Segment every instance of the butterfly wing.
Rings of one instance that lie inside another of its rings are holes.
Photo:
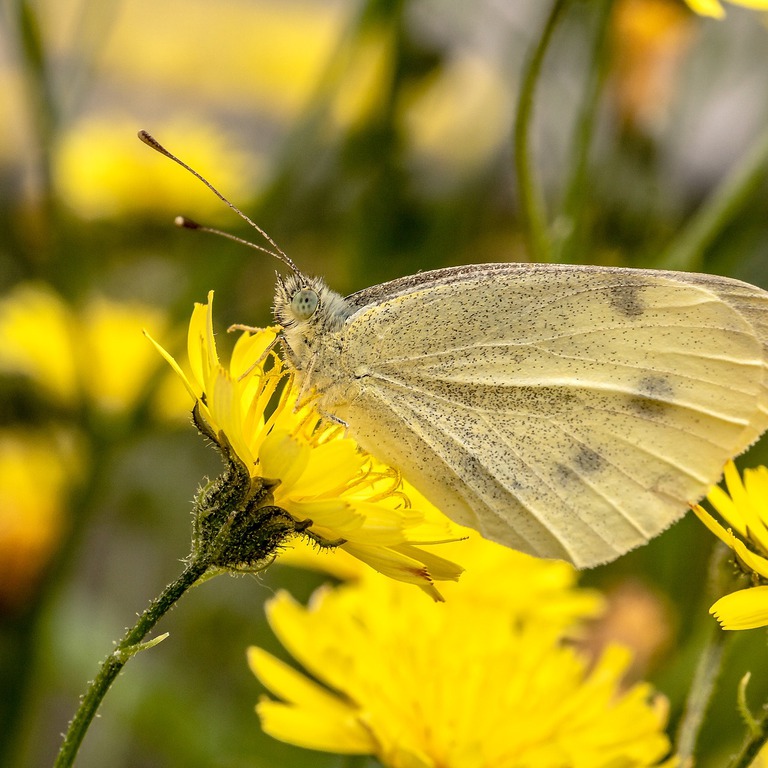
[[[356,309],[343,330],[342,365],[357,384],[357,397],[326,406],[343,418],[364,449],[396,467],[443,512],[494,540],[536,555],[568,559],[582,568],[609,561],[656,535],[677,519],[719,479],[725,461],[746,449],[768,426],[768,293],[740,281],[693,274],[559,265],[479,265],[427,273],[386,284],[347,298]]]

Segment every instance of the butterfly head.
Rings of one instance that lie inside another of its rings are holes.
[[[318,277],[310,277],[296,271],[286,276],[277,275],[274,303],[274,314],[276,322],[282,329],[282,336],[289,357],[296,368],[303,369],[312,355],[319,339],[340,330],[351,313],[351,309],[345,299],[327,287],[324,281]]]

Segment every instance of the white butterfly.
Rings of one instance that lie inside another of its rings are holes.
[[[274,306],[288,361],[303,388],[318,392],[320,410],[343,421],[364,450],[393,466],[446,515],[496,541],[534,555],[562,558],[584,568],[611,560],[652,538],[676,520],[719,479],[725,461],[747,449],[768,426],[768,292],[737,280],[699,274],[582,266],[515,264],[487,264],[437,270],[395,280],[344,298],[298,271],[278,281]]]
[[[363,449],[395,467],[444,513],[491,539],[535,555],[566,559],[583,568],[609,561],[652,538],[674,522],[720,478],[726,460],[743,452],[768,428],[768,292],[741,281],[702,274],[568,265],[488,264],[436,270],[382,284],[344,298],[328,289],[321,279],[304,276],[268,235],[194,170],[141,130],[140,139],[196,176],[225,203],[266,238],[273,251],[180,217],[177,224],[222,235],[280,259],[293,273],[277,282],[275,309],[287,357],[304,391],[315,390],[321,411],[344,422]]]

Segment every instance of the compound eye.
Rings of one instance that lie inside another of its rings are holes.
[[[295,293],[291,300],[291,309],[295,317],[299,320],[308,320],[315,312],[319,304],[319,298],[317,293],[313,290],[308,288],[304,288]]]

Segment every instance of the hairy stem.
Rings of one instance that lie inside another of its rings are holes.
[[[112,653],[106,658],[83,698],[76,714],[70,723],[55,763],[55,768],[69,768],[73,763],[85,735],[104,697],[115,679],[129,658],[142,649],[140,643],[157,623],[181,597],[208,569],[207,559],[200,558],[191,561],[177,579],[165,588],[163,592],[151,602],[133,627],[127,633]]]

